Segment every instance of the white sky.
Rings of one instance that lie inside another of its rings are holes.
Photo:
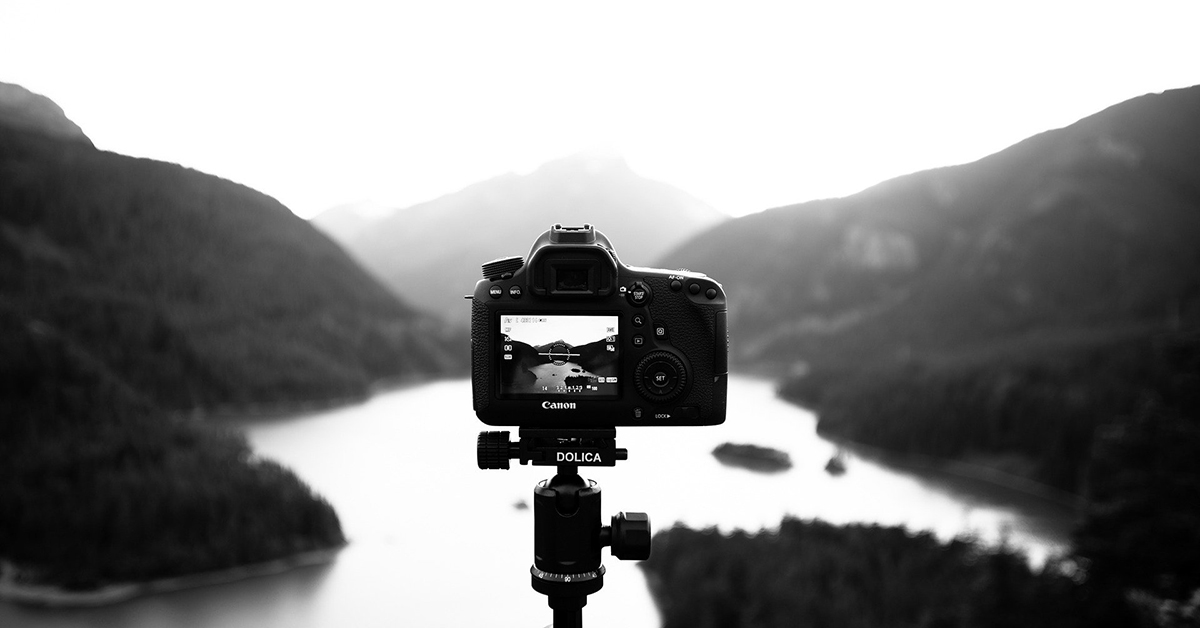
[[[767,3],[515,1],[330,2],[75,2],[0,0],[0,81],[17,83],[54,99],[102,149],[179,163],[250,185],[308,217],[340,203],[369,199],[397,207],[424,201],[507,171],[526,172],[543,162],[594,147],[617,150],[644,176],[669,182],[734,215],[821,197],[845,195],[899,174],[977,159],[1040,131],[1062,126],[1132,96],[1200,83],[1200,2],[877,2]]]

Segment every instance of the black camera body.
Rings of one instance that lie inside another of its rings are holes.
[[[606,237],[588,224],[578,228],[555,225],[536,240],[527,258],[502,258],[483,265],[484,279],[477,283],[472,299],[472,374],[474,410],[481,421],[488,425],[570,429],[646,425],[670,426],[723,424],[726,410],[728,337],[726,296],[720,284],[700,273],[625,266]]]

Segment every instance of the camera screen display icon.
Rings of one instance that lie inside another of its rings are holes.
[[[500,316],[500,327],[504,341],[501,346],[500,367],[500,395],[506,397],[526,395],[550,395],[604,397],[618,397],[619,341],[617,332],[619,319],[618,315],[568,314],[533,314],[509,315]]]

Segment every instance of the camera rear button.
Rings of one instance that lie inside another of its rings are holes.
[[[677,279],[671,281],[670,285],[671,291],[680,291],[683,287],[682,282]]]
[[[666,325],[660,323],[656,323],[653,327],[653,334],[656,339],[664,340],[668,338],[668,331]]]
[[[497,285],[492,285],[489,290],[489,294],[493,299],[500,298],[503,294],[503,289]]]
[[[644,314],[634,314],[632,317],[632,324],[636,327],[640,328],[644,325],[646,320]]]
[[[699,294],[701,290],[701,286],[697,283],[692,283],[688,285],[688,290],[691,294],[695,295]]]
[[[650,299],[651,293],[649,287],[642,282],[637,281],[630,286],[627,293],[628,299],[631,304],[637,306],[645,305]]]
[[[634,347],[640,347],[644,345],[645,339],[641,334],[635,334],[632,338],[632,343]]]
[[[668,365],[660,363],[652,366],[644,376],[643,383],[648,388],[655,394],[665,396],[670,394],[674,389],[678,381],[678,374],[676,370]]]
[[[522,290],[520,286],[514,285],[509,288],[509,296],[515,299],[522,297]]]

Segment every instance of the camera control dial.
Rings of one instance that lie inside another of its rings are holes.
[[[494,280],[504,278],[505,275],[511,276],[524,265],[524,258],[519,256],[499,258],[486,263],[482,265],[482,273],[485,279]]]
[[[675,355],[665,351],[654,351],[644,356],[637,366],[634,375],[635,385],[642,396],[656,403],[665,403],[677,397],[687,385],[687,372],[682,360]]]

